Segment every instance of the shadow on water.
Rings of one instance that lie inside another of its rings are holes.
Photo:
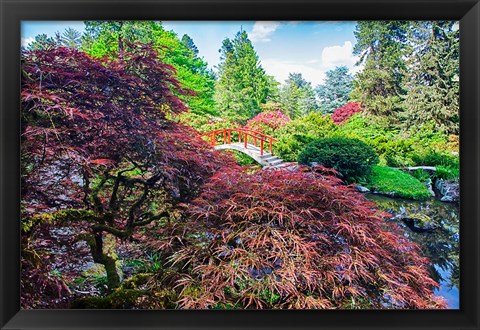
[[[386,211],[394,216],[391,220],[397,222],[405,231],[405,236],[420,245],[425,256],[432,260],[430,270],[432,278],[440,284],[440,288],[435,290],[436,294],[442,296],[447,300],[448,308],[459,309],[459,208],[457,204],[441,202],[433,198],[426,201],[415,201],[388,197],[372,194],[365,194],[366,198],[377,203],[379,209]]]

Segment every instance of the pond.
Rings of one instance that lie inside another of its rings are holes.
[[[405,229],[405,236],[420,245],[425,256],[431,260],[431,265],[430,270],[432,278],[440,284],[440,288],[435,290],[436,295],[443,296],[446,300],[450,309],[459,309],[459,206],[454,203],[445,203],[433,198],[426,201],[415,201],[396,198],[395,199],[370,193],[365,195],[366,198],[377,203],[378,208],[388,212],[395,217],[390,220],[397,222],[401,227]],[[428,219],[428,225],[423,227],[419,227],[411,219],[419,215],[420,214],[422,219]]]

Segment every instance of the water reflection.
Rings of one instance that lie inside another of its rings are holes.
[[[415,201],[400,199],[394,199],[383,196],[371,194],[365,194],[366,198],[376,202],[379,209],[389,212],[395,217],[390,220],[396,222],[405,229],[405,236],[420,245],[425,257],[428,257],[432,263],[430,270],[432,278],[440,284],[440,288],[434,292],[446,298],[449,308],[455,309],[459,307],[459,209],[458,205],[450,203],[444,203],[435,199],[431,199],[426,201]],[[418,227],[412,219],[421,214],[422,216],[421,222],[423,226],[427,221],[426,229]]]

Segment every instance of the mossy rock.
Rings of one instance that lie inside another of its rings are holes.
[[[410,228],[414,231],[421,232],[432,231],[440,227],[432,218],[425,214],[419,213],[413,213],[401,219],[407,224],[407,226]]]

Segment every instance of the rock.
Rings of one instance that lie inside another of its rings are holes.
[[[395,192],[384,192],[376,191],[376,190],[372,192],[374,194],[383,195],[388,197],[395,198]]]
[[[371,191],[367,188],[359,185],[355,185],[353,188],[362,193],[367,193]]]
[[[442,180],[444,179],[437,179],[435,183],[435,186],[438,190],[442,196],[440,200],[440,201],[445,202],[458,202],[459,200],[459,183],[456,181]]]
[[[432,197],[435,197],[435,192],[433,190],[432,181],[429,177],[429,179],[427,179],[424,183],[430,193]]]
[[[400,218],[412,231],[423,232],[432,231],[440,227],[434,220],[427,215],[420,213],[412,213]]]

